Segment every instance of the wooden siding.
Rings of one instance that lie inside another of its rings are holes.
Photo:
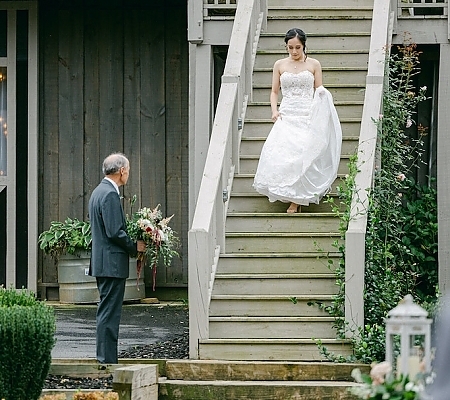
[[[171,224],[181,237],[180,259],[176,259],[170,269],[159,268],[157,287],[187,286],[188,177],[188,56],[186,0],[171,0],[162,2],[134,1],[45,1],[40,1],[40,121],[39,232],[47,229],[51,220],[63,220],[67,217],[87,218],[87,206],[90,194],[102,177],[101,163],[109,153],[121,150],[130,158],[131,167],[129,182],[123,189],[125,210],[130,213],[129,199],[134,193],[139,197],[136,206],[153,207],[160,203],[164,214],[175,214]],[[57,271],[51,260],[45,256],[40,259],[40,282],[48,283],[57,282]],[[150,271],[146,269],[146,284],[150,287]]]

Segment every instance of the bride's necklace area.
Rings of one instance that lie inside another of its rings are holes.
[[[293,66],[294,64],[294,69],[297,69],[297,66],[300,64],[302,64],[306,61],[303,59],[299,59],[301,60],[296,61],[298,60],[292,60]]]

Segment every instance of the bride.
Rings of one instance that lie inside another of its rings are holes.
[[[273,127],[263,147],[254,180],[253,186],[259,193],[268,196],[270,202],[279,201],[290,203],[287,213],[295,213],[299,211],[299,206],[318,202],[329,190],[336,177],[340,156],[342,137],[341,128],[331,95],[322,85],[322,71],[319,61],[307,56],[306,47],[306,35],[302,30],[295,28],[286,32],[285,41],[289,56],[276,61],[273,68],[272,88],[270,98]],[[276,109],[280,85],[283,97],[279,109]]]

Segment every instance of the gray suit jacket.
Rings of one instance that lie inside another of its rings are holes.
[[[123,210],[119,196],[111,182],[104,179],[93,191],[89,201],[89,213],[92,235],[92,245],[91,262],[89,274],[95,277],[104,277],[127,278],[129,274],[129,255],[136,256],[137,252],[136,243],[131,240],[126,231],[126,223]]]

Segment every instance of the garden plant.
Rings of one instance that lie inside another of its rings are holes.
[[[55,342],[55,319],[53,309],[44,302],[38,301],[33,293],[24,289],[4,288],[0,286],[0,399],[15,400],[35,400],[39,398],[51,363],[51,352]]]
[[[384,321],[387,314],[408,293],[412,294],[416,302],[433,314],[437,301],[437,197],[433,179],[429,177],[425,185],[416,182],[417,171],[424,167],[421,158],[423,151],[423,139],[427,134],[427,129],[414,121],[418,104],[427,99],[427,87],[416,88],[416,77],[419,73],[419,54],[415,44],[408,43],[398,47],[397,51],[389,55],[387,60],[389,79],[384,91],[382,113],[374,122],[378,127],[378,145],[373,188],[368,193],[369,199],[365,254],[364,326],[353,335],[353,356],[345,357],[330,353],[318,342],[324,354],[330,359],[337,361],[356,361],[368,363],[385,360],[385,328]],[[336,241],[335,246],[342,254],[339,264],[333,265],[340,290],[330,306],[322,306],[334,317],[338,336],[344,338],[347,327],[344,321],[345,247],[342,241]],[[357,154],[350,161],[350,173],[338,189],[340,200],[327,199],[341,220],[340,228],[343,240],[349,222],[350,206],[357,169]],[[339,202],[344,204],[346,209],[342,212]],[[417,135],[410,134],[415,128]]]

